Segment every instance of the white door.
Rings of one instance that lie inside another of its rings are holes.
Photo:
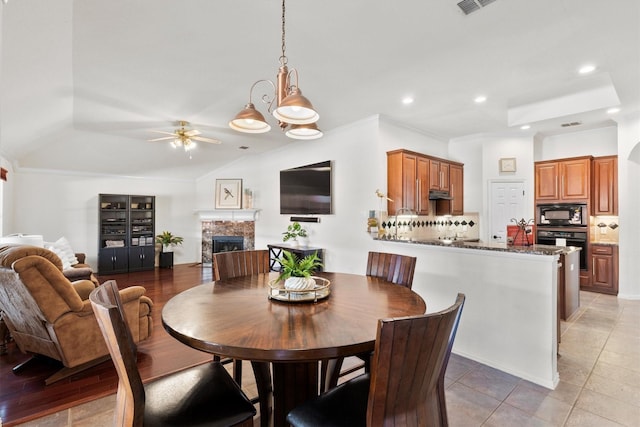
[[[526,210],[524,182],[490,182],[490,210],[489,215],[491,227],[490,228],[490,241],[497,243],[506,243],[506,239],[507,225],[516,225],[510,220],[514,218],[518,221],[521,219],[529,220],[531,215]]]

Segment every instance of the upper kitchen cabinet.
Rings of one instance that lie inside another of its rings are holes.
[[[594,157],[592,164],[593,185],[592,186],[592,201],[591,208],[593,216],[606,215],[618,215],[618,199],[617,156]]]
[[[463,165],[455,163],[448,164],[449,169],[450,193],[451,200],[436,200],[436,215],[463,215],[464,211],[463,196]]]
[[[430,177],[429,182],[429,190],[450,191],[450,163],[437,159],[430,159],[429,162]]]
[[[429,212],[429,159],[420,154],[405,150],[396,150],[387,153],[387,197],[392,200],[387,202],[387,207],[388,215],[395,215],[400,208],[409,209],[421,215],[427,215]]]
[[[591,156],[584,157],[538,162],[535,163],[535,194],[536,202],[548,203],[549,202],[581,201],[588,202],[590,194],[591,176]]]

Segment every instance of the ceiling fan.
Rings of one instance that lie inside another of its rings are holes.
[[[181,127],[173,132],[170,132],[154,130],[153,132],[163,134],[167,136],[151,139],[148,141],[153,142],[171,140],[170,144],[175,148],[183,147],[186,152],[193,150],[196,146],[195,140],[196,141],[211,143],[216,144],[221,144],[220,140],[200,136],[201,132],[195,129],[186,130],[185,126],[189,126],[189,122],[185,121],[179,121],[178,124]]]

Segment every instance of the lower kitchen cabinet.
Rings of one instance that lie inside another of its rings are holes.
[[[582,286],[582,289],[597,292],[615,295],[618,293],[618,247],[615,245],[591,244],[591,280],[589,286]]]

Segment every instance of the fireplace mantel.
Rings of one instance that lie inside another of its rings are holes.
[[[256,221],[259,210],[257,209],[245,209],[233,210],[227,209],[223,210],[217,209],[219,210],[196,210],[194,213],[198,216],[201,221]]]

